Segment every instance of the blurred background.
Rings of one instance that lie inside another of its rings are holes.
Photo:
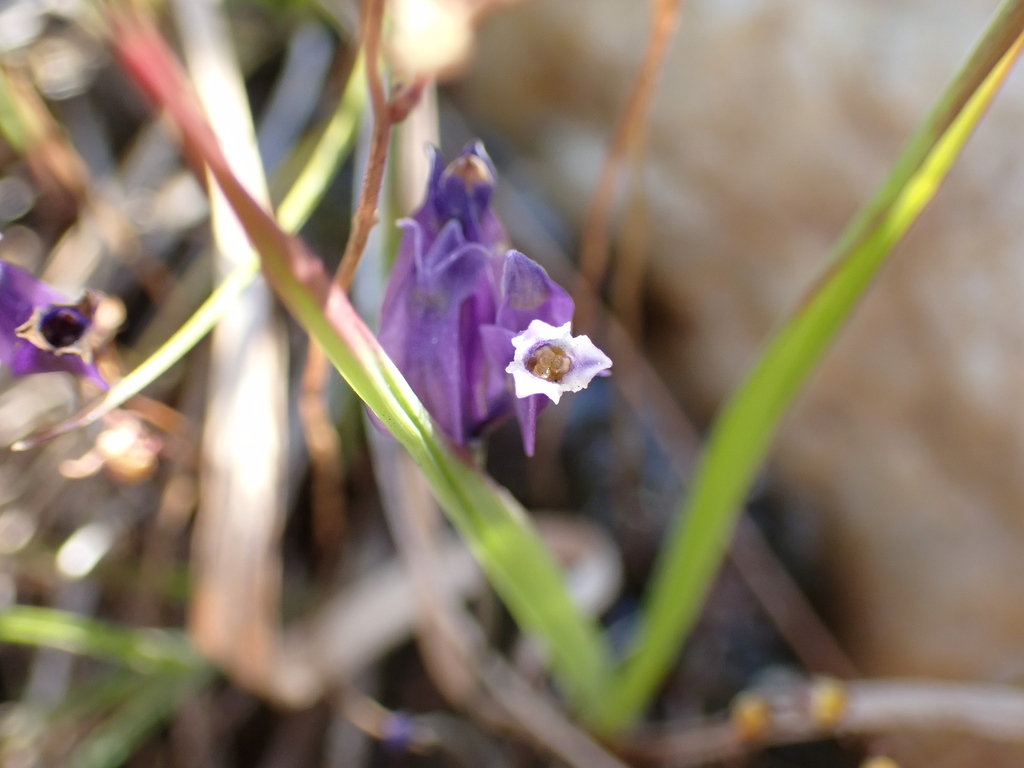
[[[557,764],[520,738],[504,735],[447,703],[444,686],[413,643],[415,596],[401,574],[382,510],[388,490],[413,481],[377,476],[360,405],[337,376],[328,383],[331,467],[312,465],[299,402],[307,340],[258,285],[224,326],[131,402],[92,425],[26,451],[0,453],[0,604],[56,608],[126,628],[188,628],[199,650],[226,674],[216,676],[175,633],[152,635],[155,650],[115,648],[104,662],[30,644],[0,646],[0,762],[6,766],[521,766]],[[699,623],[650,714],[654,720],[700,718],[759,682],[810,672],[845,677],[922,677],[1018,685],[1024,676],[1024,471],[1024,142],[1024,75],[1010,80],[932,205],[918,221],[790,412]],[[562,537],[611,547],[599,609],[613,634],[626,632],[706,429],[772,330],[811,284],[843,226],[883,179],[902,145],[969,52],[996,5],[992,0],[692,0],[684,4],[655,89],[641,150],[630,157],[615,202],[605,299],[625,331],[616,343],[647,390],[605,379],[542,416],[536,458],[527,460],[513,424],[490,439],[487,468],[531,510],[558,513],[574,525]],[[125,320],[102,364],[109,379],[133,369],[187,319],[231,266],[204,189],[180,160],[174,139],[113,61],[92,5],[74,0],[0,0],[0,62],[20,117],[0,113],[0,258],[30,270],[73,296],[87,285],[120,301]],[[644,56],[653,14],[646,4],[608,0],[526,0],[491,4],[450,1],[456,6],[488,5],[486,18],[468,25],[436,93],[397,132],[390,221],[415,205],[426,140],[438,141],[448,159],[475,136],[483,139],[499,172],[497,207],[514,244],[571,287],[582,230],[613,132]],[[224,8],[223,42],[191,0],[156,13],[196,80],[206,43],[238,59],[271,201],[281,200],[313,135],[339,100],[356,54],[359,8],[339,0],[313,5],[233,1]],[[1019,766],[1024,748],[961,735],[896,735],[770,749],[741,759],[754,766],[851,766],[882,752],[906,766]],[[0,371],[0,443],[4,446],[71,415],[92,396],[58,373],[16,380]],[[301,234],[332,267],[343,251],[367,149],[359,137]],[[511,623],[459,547],[453,544],[440,564],[495,646],[532,668]],[[293,673],[294,648],[319,661]],[[440,135],[416,121],[433,110]],[[369,700],[412,717],[396,721]],[[356,283],[372,305],[375,287]]]

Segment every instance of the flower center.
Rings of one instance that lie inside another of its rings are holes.
[[[549,381],[558,382],[572,369],[572,360],[561,347],[545,344],[534,349],[525,364],[528,371],[539,378]]]
[[[62,348],[75,344],[82,337],[88,325],[82,315],[75,309],[71,307],[58,307],[44,315],[40,322],[40,331],[46,342],[56,349]]]

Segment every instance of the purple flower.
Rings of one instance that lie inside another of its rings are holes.
[[[518,339],[538,322],[568,332],[575,306],[566,291],[551,280],[543,268],[518,251],[507,249],[505,230],[489,205],[495,186],[495,171],[481,143],[468,145],[446,169],[436,151],[431,153],[432,169],[425,201],[412,217],[398,223],[405,232],[386,291],[381,316],[380,341],[450,441],[463,447],[515,413],[519,423],[526,453],[533,456],[537,416],[552,395],[545,389],[520,388],[508,369],[515,363]],[[573,366],[580,354],[568,353],[566,365]],[[575,373],[567,379],[574,383],[581,380]]]
[[[64,371],[91,382],[103,389],[108,388],[93,363],[93,353],[97,338],[92,322],[99,296],[88,291],[77,301],[73,302],[23,269],[0,261],[0,363],[8,368],[15,377],[38,373]]]

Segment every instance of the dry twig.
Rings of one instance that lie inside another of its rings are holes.
[[[621,113],[582,229],[580,249],[580,276],[575,293],[579,314],[578,324],[587,328],[591,322],[594,309],[591,294],[599,295],[608,260],[610,219],[620,170],[626,159],[640,148],[658,76],[672,35],[677,25],[681,0],[654,0],[651,31],[644,57],[629,98]]]
[[[342,287],[348,287],[367,243],[370,231],[377,221],[377,206],[383,180],[392,125],[392,119],[379,66],[381,34],[385,0],[364,0],[363,40],[369,93],[373,116],[373,127],[369,157],[362,184],[359,201],[352,222],[351,232],[335,278]]]

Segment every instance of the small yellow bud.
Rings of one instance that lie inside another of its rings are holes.
[[[824,678],[814,682],[811,689],[810,700],[810,714],[815,724],[825,729],[831,729],[838,725],[846,713],[848,699],[848,695],[844,685],[839,680]]]
[[[762,740],[767,734],[770,728],[772,717],[770,705],[764,697],[756,693],[750,692],[742,692],[733,701],[730,713],[730,722],[738,737],[745,742],[756,742]]]

